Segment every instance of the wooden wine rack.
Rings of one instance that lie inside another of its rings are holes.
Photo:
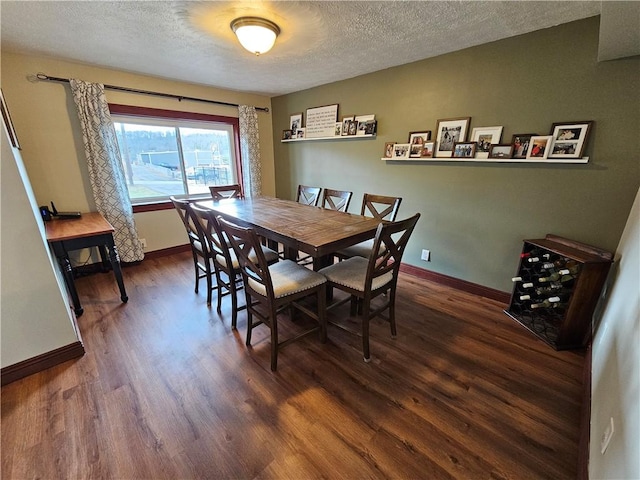
[[[525,240],[516,277],[522,277],[522,281],[515,281],[509,306],[505,313],[543,340],[558,350],[581,348],[587,346],[591,336],[591,320],[613,260],[613,254],[591,246],[550,234],[543,239]],[[541,277],[548,277],[553,270],[542,268],[543,263],[572,264],[574,270],[566,282],[540,282]],[[531,304],[535,304],[557,295],[563,300],[554,306],[545,308],[532,308]],[[536,289],[552,287],[552,291],[536,294]],[[527,260],[532,256],[540,257],[540,261],[531,263]],[[522,295],[530,295],[530,300],[521,300]],[[533,287],[522,287],[527,283],[533,283]]]

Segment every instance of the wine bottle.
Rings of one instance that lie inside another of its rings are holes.
[[[548,286],[535,288],[535,291],[537,295],[541,295],[549,293],[553,293],[563,288],[562,284],[561,284],[553,282],[548,284]]]
[[[526,289],[527,288],[531,288],[535,285],[531,282],[526,282],[528,283],[523,283],[522,282],[521,287]]]
[[[530,300],[531,298],[531,296],[529,295],[521,295],[519,298],[519,300],[523,301],[527,300]]]
[[[572,280],[573,278],[572,276],[564,274],[560,274],[559,272],[554,272],[552,273],[546,277],[542,277],[538,278],[538,282],[543,283],[550,282],[554,282],[558,281],[562,283]]]
[[[560,306],[560,301],[561,301],[560,297],[556,296],[543,300],[542,302],[530,304],[532,309],[541,308],[556,308]]]
[[[518,282],[523,280],[524,279],[520,276],[515,276],[517,277],[512,277],[512,282]]]

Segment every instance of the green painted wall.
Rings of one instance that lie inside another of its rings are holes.
[[[399,219],[420,211],[423,215],[405,253],[404,262],[503,291],[510,291],[523,239],[544,237],[549,232],[615,251],[640,183],[639,141],[640,123],[640,61],[638,57],[597,64],[599,16],[283,96],[272,99],[277,196],[292,199],[298,183],[355,191],[350,211],[359,212],[363,192],[403,196]],[[408,131],[435,130],[437,119],[470,115],[472,127],[503,125],[503,141],[510,142],[513,133],[549,133],[553,122],[595,120],[587,148],[588,164],[423,163],[402,164],[380,161],[385,141],[407,142]],[[311,107],[339,103],[339,116],[375,113],[378,121],[377,139],[313,141],[283,144],[279,141],[282,130],[288,128],[289,115]],[[432,260],[429,264],[419,260],[422,247],[432,250]]]

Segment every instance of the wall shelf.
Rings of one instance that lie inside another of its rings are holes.
[[[366,135],[356,135],[334,136],[321,137],[307,138],[303,138],[297,139],[299,138],[285,140],[281,140],[281,143],[289,143],[310,141],[325,140],[348,140],[369,139],[376,138],[376,134],[370,134]]]
[[[538,160],[534,159],[499,159],[489,158],[485,159],[479,158],[459,158],[438,157],[434,158],[411,158],[403,159],[381,158],[382,161],[395,162],[395,163],[414,162],[428,163],[439,162],[465,162],[488,163],[532,163],[581,164],[585,164],[589,162],[589,157],[584,157],[575,159],[555,158],[542,159]]]

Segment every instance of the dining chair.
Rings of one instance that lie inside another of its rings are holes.
[[[313,187],[302,185],[298,185],[296,200],[299,204],[300,203],[308,205],[317,206],[319,202],[321,190],[323,190],[319,187]]]
[[[395,221],[402,199],[402,197],[397,197],[376,195],[365,193],[363,197],[363,201],[360,214],[366,216],[370,216],[381,221]],[[341,250],[335,253],[335,257],[342,260],[356,256],[360,256],[366,258],[370,256],[373,246],[373,238],[359,243]]]
[[[396,222],[380,223],[377,229],[373,244],[373,251],[378,253],[367,258],[356,256],[321,269],[319,272],[327,278],[330,289],[336,288],[350,294],[347,298],[331,304],[327,309],[331,309],[348,301],[351,302],[351,316],[358,315],[359,303],[362,308],[362,326],[363,354],[365,362],[370,362],[369,331],[369,321],[378,315],[389,322],[392,338],[396,337],[395,304],[397,281],[402,257],[408,241],[420,216],[419,212],[417,214],[407,219]],[[379,296],[383,296],[382,305],[372,306],[372,300]],[[384,311],[389,311],[385,316]]]
[[[246,345],[251,346],[252,330],[262,323],[269,327],[271,340],[271,370],[276,372],[277,364],[278,350],[292,342],[319,330],[321,342],[326,342],[326,278],[322,275],[288,260],[268,265],[257,234],[253,229],[239,226],[225,220],[219,216],[218,221],[221,227],[237,256],[243,281],[248,315]],[[281,342],[278,337],[278,315],[287,308],[291,308],[292,317],[294,307],[319,322],[317,326]],[[315,296],[317,304],[315,311],[298,301],[310,296]]]
[[[211,305],[213,283],[213,276],[215,268],[212,264],[212,257],[206,239],[201,232],[197,228],[192,209],[194,208],[188,200],[178,199],[172,196],[170,198],[182,221],[185,227],[189,241],[193,258],[195,273],[195,293],[199,293],[199,280],[206,277],[207,287],[207,306]]]
[[[242,190],[240,184],[230,184],[230,185],[208,186],[211,193],[213,200],[219,200],[231,198],[243,198]]]
[[[349,191],[345,191],[330,189],[325,188],[323,191],[321,204],[322,208],[330,209],[339,211],[346,212],[348,209],[353,192]]]
[[[216,217],[216,211],[194,205],[191,208],[195,225],[207,242],[209,250],[212,254],[216,284],[213,288],[217,290],[217,312],[221,314],[222,298],[230,294],[232,305],[232,317],[231,326],[235,329],[237,325],[237,312],[247,307],[238,305],[237,296],[238,284],[242,282],[239,263],[234,251],[228,243]],[[278,253],[264,246],[260,245],[268,265],[279,261]]]

